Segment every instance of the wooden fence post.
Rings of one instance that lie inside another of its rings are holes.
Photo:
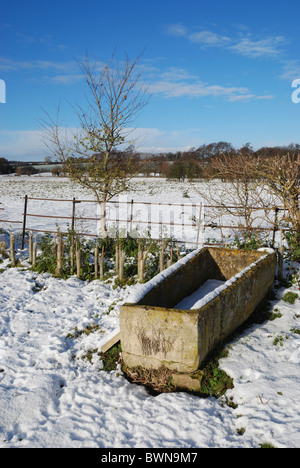
[[[131,207],[130,222],[130,235],[132,238],[132,231],[133,215],[133,204],[134,202],[132,198],[131,203]]]
[[[151,241],[147,249],[148,250],[143,251],[139,241],[138,246],[138,281],[142,283],[144,279],[144,274],[145,270],[146,262],[152,243]]]
[[[11,264],[14,268],[16,266],[15,249],[15,236],[14,236],[11,231],[10,236],[10,256]]]
[[[32,234],[30,231],[29,238],[29,263],[32,263],[33,255],[33,239]]]
[[[28,201],[28,197],[29,196],[25,195],[24,207],[23,220],[22,238],[22,243],[21,248],[23,251],[25,244],[25,237],[26,225],[27,207]]]
[[[81,266],[81,250],[80,245],[77,241],[76,244],[76,258],[77,274],[77,278],[80,279],[81,273],[80,274]]]
[[[167,261],[167,267],[171,266],[173,262],[173,249],[171,246],[170,251],[170,256],[168,260]]]
[[[120,246],[119,257],[119,280],[122,281],[123,281],[124,277],[124,272],[125,256],[125,252],[121,250],[123,249]]]
[[[57,253],[57,247],[56,238],[56,234],[54,234],[53,239],[53,255],[56,259]]]
[[[74,233],[75,227],[75,208],[76,204],[75,197],[73,197],[72,208],[72,226],[71,224],[72,233]]]
[[[99,257],[100,275],[100,280],[103,280],[104,278],[104,246],[102,246],[102,252]]]
[[[229,234],[227,234],[225,242],[225,247],[226,249],[228,244],[229,238]]]
[[[138,271],[138,278],[139,282],[143,283],[143,256],[140,241],[138,241],[138,259],[137,263]]]
[[[73,275],[74,273],[74,238],[73,233],[71,237],[70,252],[70,274]]]
[[[37,251],[37,236],[35,236],[35,240],[32,247],[32,266],[34,269],[36,265]]]
[[[58,234],[57,254],[57,259],[56,274],[57,276],[61,276],[62,269],[63,253],[62,236],[60,232]]]
[[[162,216],[162,212],[163,211],[159,210],[159,238],[163,239],[163,231]]]
[[[119,243],[117,239],[116,243],[115,252],[115,271],[118,276],[119,273]]]
[[[178,243],[176,243],[177,258],[177,261],[181,259],[181,256],[179,250]]]
[[[98,270],[99,254],[99,250],[97,241],[96,240],[95,251],[95,255],[94,253],[95,259],[95,279],[99,278],[98,277]]]
[[[160,270],[161,273],[164,269],[164,241],[162,238],[162,242],[160,254],[159,260]]]

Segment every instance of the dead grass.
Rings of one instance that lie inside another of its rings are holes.
[[[0,255],[4,257],[5,259],[8,255],[7,254],[7,243],[4,241],[0,241]]]
[[[155,394],[166,393],[174,391],[175,387],[171,383],[171,377],[173,373],[171,370],[165,367],[162,367],[158,369],[145,369],[139,366],[134,368],[123,368],[124,373],[130,382],[138,384],[145,386],[150,393]]]

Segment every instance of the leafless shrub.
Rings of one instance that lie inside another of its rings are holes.
[[[240,226],[240,231],[234,231],[234,235],[240,234],[242,236],[248,235],[261,236],[265,232],[261,229],[266,218],[266,213],[270,213],[270,207],[274,207],[274,198],[272,194],[266,192],[265,188],[256,174],[257,159],[251,154],[247,154],[243,153],[235,154],[230,153],[215,157],[211,163],[210,172],[210,176],[204,185],[204,189],[200,190],[195,187],[210,207],[206,211],[206,222],[221,225],[230,225]]]

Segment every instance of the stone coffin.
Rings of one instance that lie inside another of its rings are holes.
[[[140,366],[149,369],[156,369],[163,366],[178,372],[189,373],[195,372],[217,345],[221,343],[241,325],[251,314],[273,285],[277,262],[275,251],[270,250],[264,251],[247,251],[205,247],[188,255],[144,285],[140,285],[120,310],[120,335],[122,350],[122,357],[125,365],[130,368]],[[201,290],[213,279],[217,288],[195,301],[194,308],[190,308],[193,297],[201,294]],[[187,307],[181,307],[185,302]]]

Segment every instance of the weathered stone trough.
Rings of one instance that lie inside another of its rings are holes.
[[[120,334],[123,362],[129,368],[141,366],[147,369],[157,369],[163,366],[180,373],[192,373],[199,369],[201,365],[214,348],[236,330],[251,314],[267,293],[273,283],[276,270],[276,254],[272,251],[247,251],[205,247],[188,255],[147,283],[139,287],[126,304],[120,308]],[[203,290],[209,286],[211,290],[207,295]]]

